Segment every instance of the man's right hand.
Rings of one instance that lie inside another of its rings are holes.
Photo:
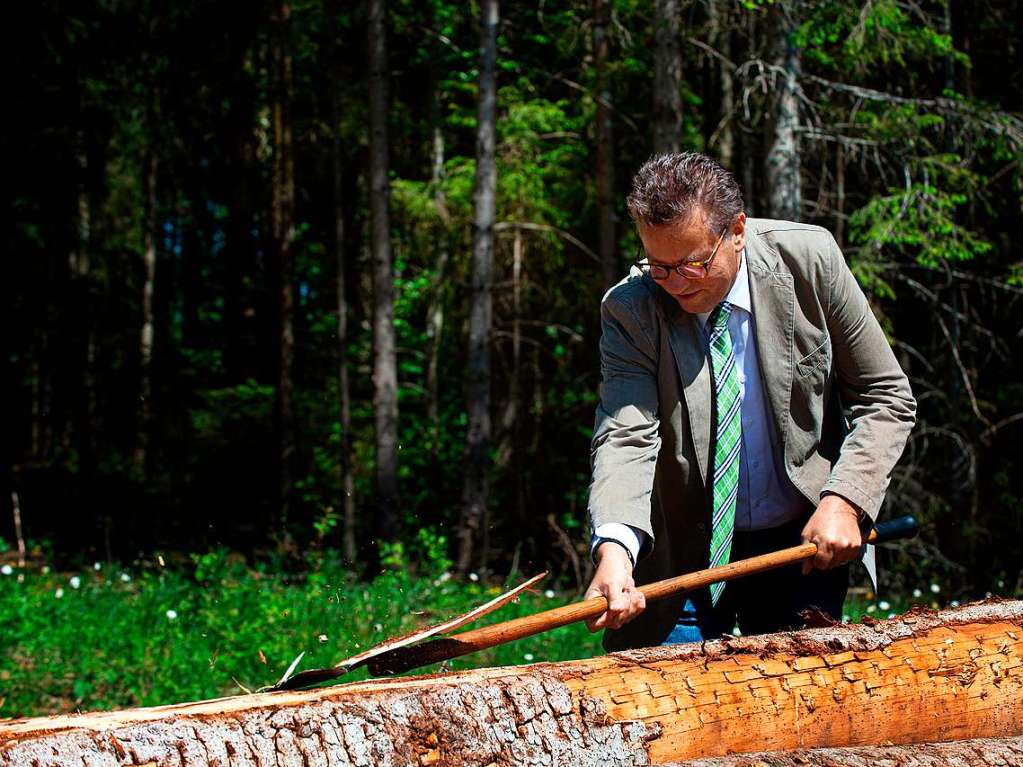
[[[595,553],[597,568],[590,585],[585,594],[584,600],[603,595],[610,606],[603,614],[586,622],[591,633],[606,628],[616,629],[635,618],[645,609],[646,603],[645,596],[636,589],[632,574],[632,566],[627,553],[619,544],[604,542],[597,549]]]

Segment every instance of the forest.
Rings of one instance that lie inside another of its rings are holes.
[[[327,551],[358,577],[372,577],[399,555],[415,569],[427,555],[448,563],[456,577],[550,570],[555,583],[581,590],[590,572],[586,515],[590,439],[599,380],[599,305],[602,292],[625,275],[639,244],[624,203],[633,173],[652,154],[684,149],[707,152],[736,173],[749,215],[818,223],[833,232],[912,382],[920,417],[890,486],[883,515],[916,514],[924,528],[919,540],[884,553],[882,580],[895,593],[940,582],[944,599],[1023,590],[1023,491],[1014,447],[1023,427],[1021,352],[1023,138],[1020,3],[950,0],[586,0],[503,2],[293,0],[239,4],[201,0],[43,1],[22,6],[6,32],[12,93],[6,150],[8,328],[0,554],[4,562],[43,560],[56,569],[116,563],[180,561],[214,552],[300,574]]]

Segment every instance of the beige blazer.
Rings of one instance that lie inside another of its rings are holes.
[[[763,387],[789,479],[807,500],[807,512],[817,504],[823,491],[839,493],[876,519],[892,472],[915,421],[916,404],[907,379],[831,234],[818,226],[752,218],[746,224],[746,255]],[[608,291],[602,302],[601,381],[591,453],[591,481],[588,506],[591,530],[609,521],[629,524],[646,532],[652,544],[642,552],[634,576],[640,584],[707,567],[710,530],[709,474],[712,455],[712,382],[709,362],[693,315],[686,313],[649,276],[634,268],[628,277]],[[685,597],[653,602],[642,615],[619,630],[605,632],[604,645],[609,650],[660,644],[670,633]]]

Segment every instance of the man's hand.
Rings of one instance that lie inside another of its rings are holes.
[[[644,595],[636,589],[632,574],[632,567],[627,552],[616,543],[603,542],[598,548],[595,554],[597,568],[592,581],[583,598],[588,599],[603,595],[608,601],[609,609],[596,618],[587,621],[587,626],[591,632],[606,628],[617,629],[637,616],[645,609],[646,603]]]
[[[845,499],[837,495],[827,495],[822,500],[802,531],[802,542],[812,542],[818,546],[818,551],[814,559],[804,561],[802,567],[803,575],[809,574],[814,568],[825,570],[844,564],[858,556],[862,543],[862,538],[859,527],[859,510]]]

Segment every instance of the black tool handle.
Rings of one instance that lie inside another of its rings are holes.
[[[915,537],[919,531],[919,526],[915,516],[907,515],[879,523],[874,526],[873,531],[868,540],[872,543],[884,543],[901,539],[909,539]]]

